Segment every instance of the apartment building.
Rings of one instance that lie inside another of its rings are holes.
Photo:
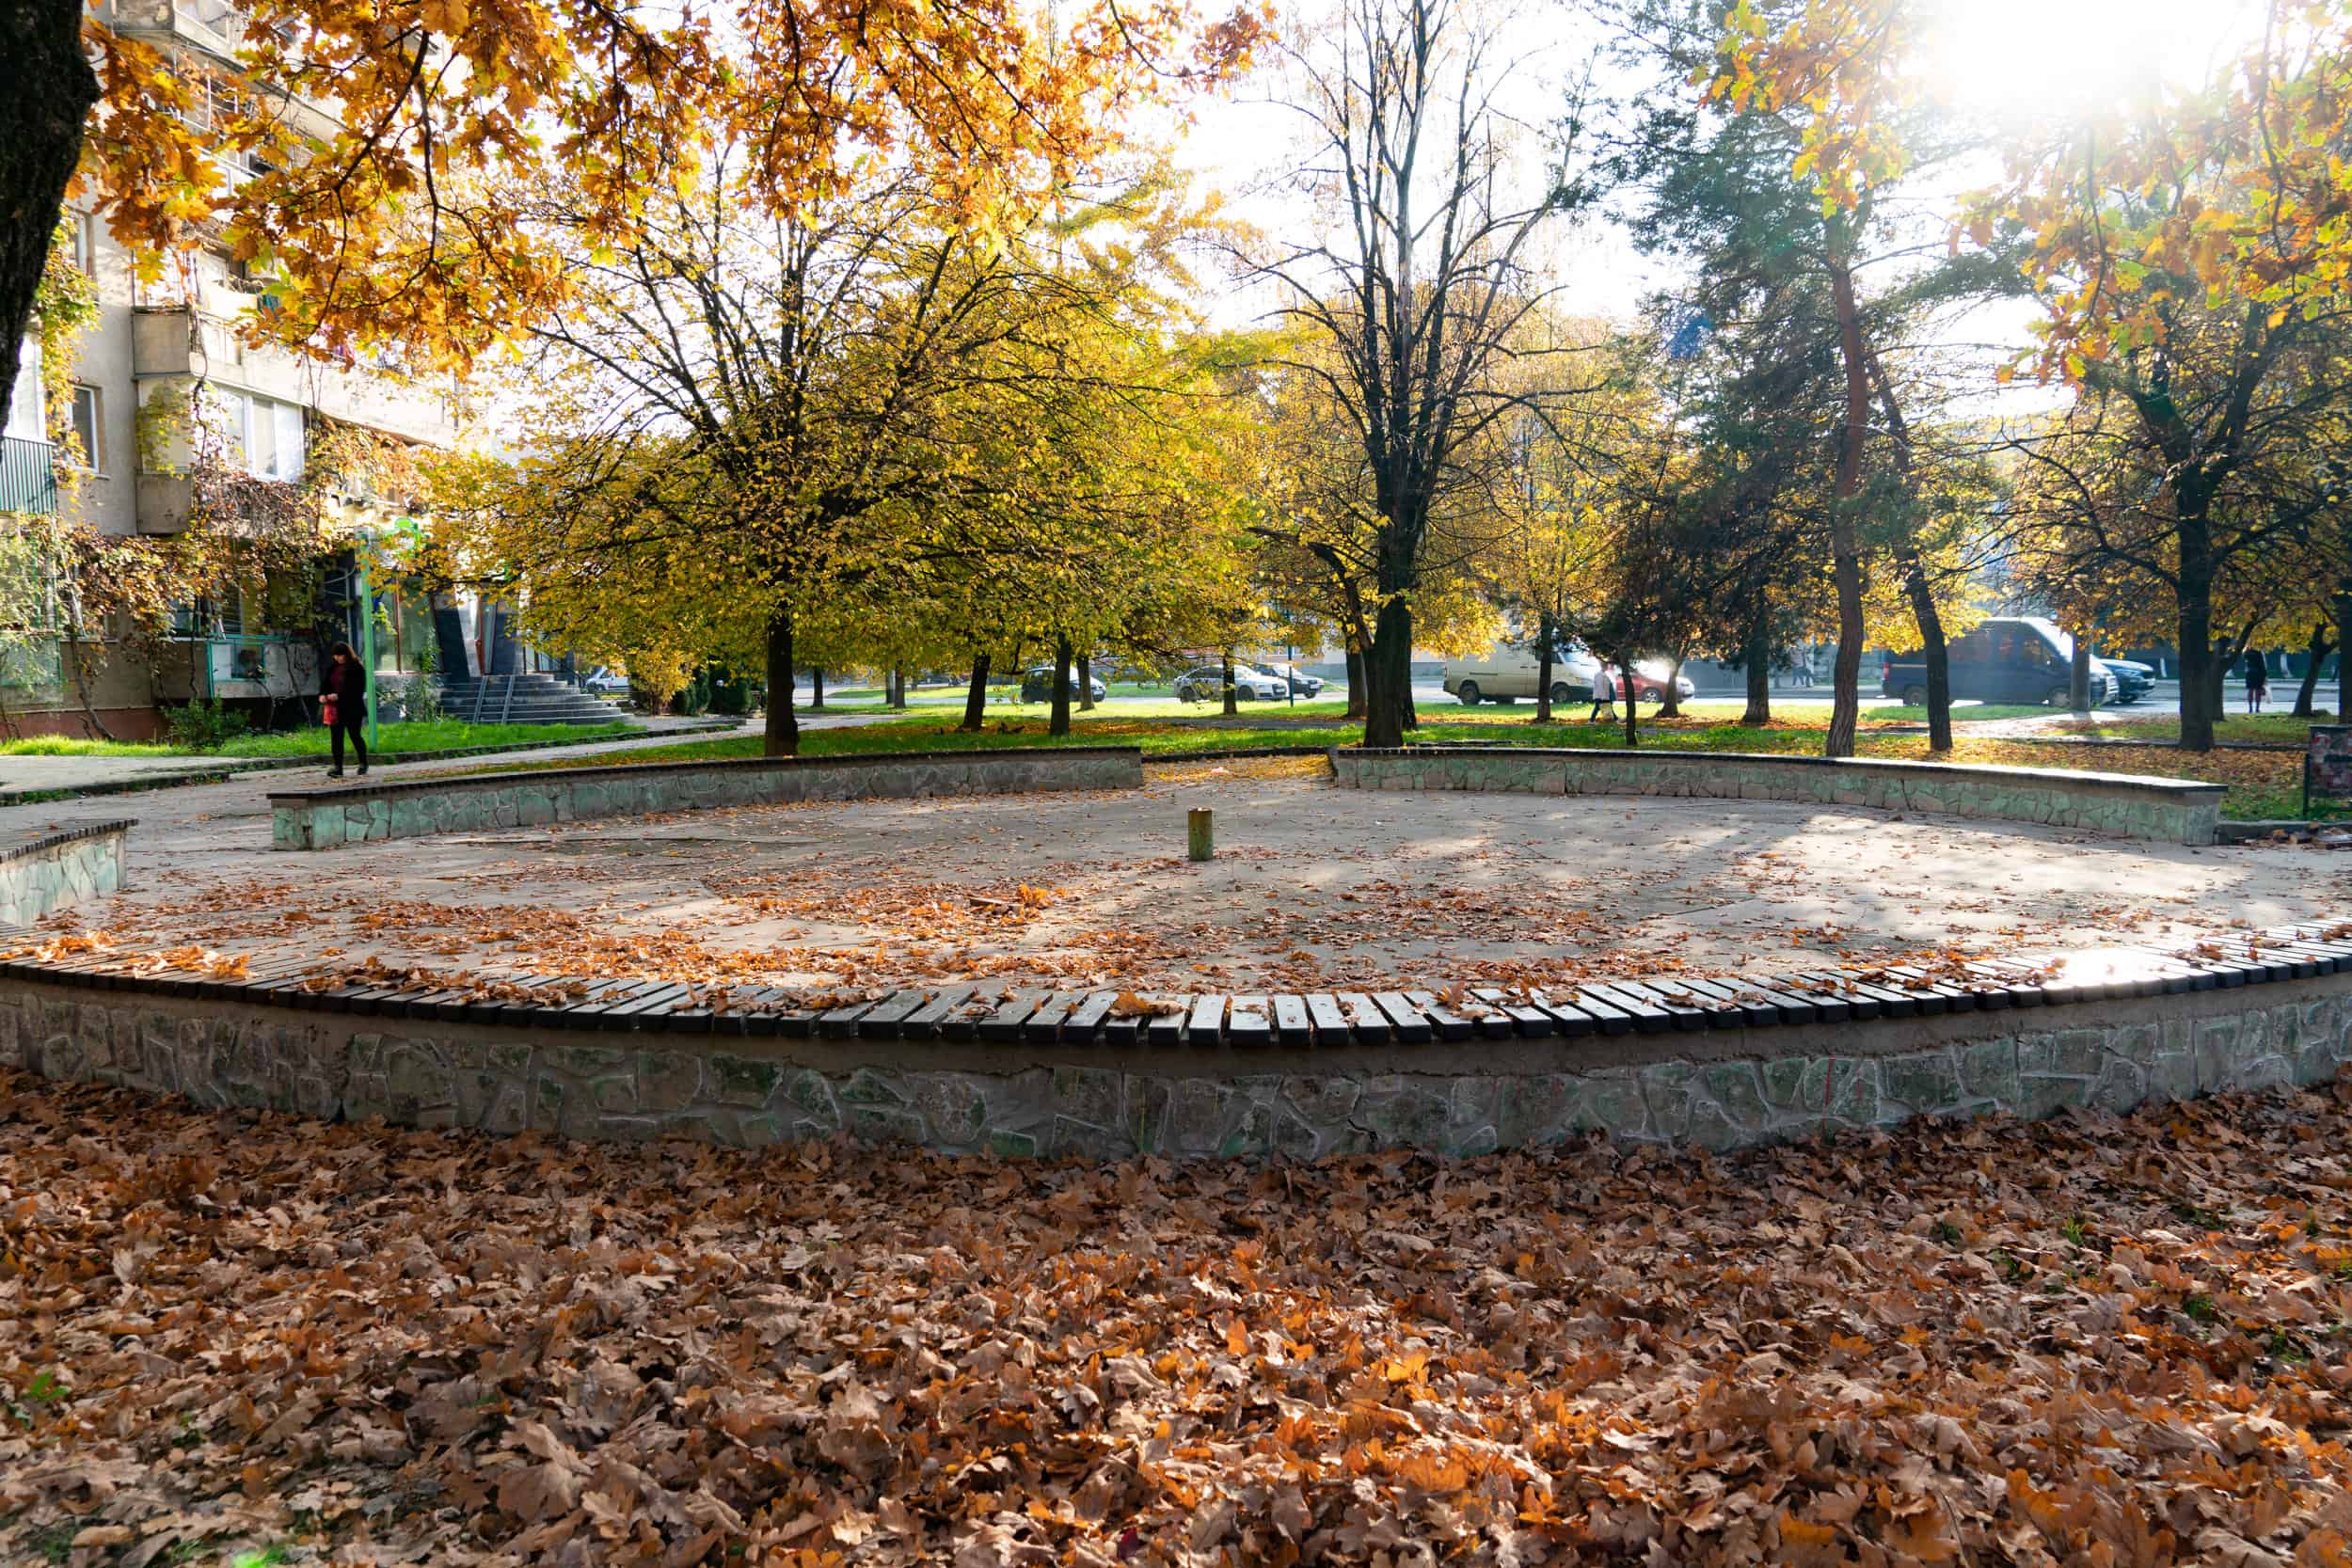
[[[101,309],[96,325],[74,343],[71,366],[72,447],[54,447],[42,415],[37,344],[32,344],[8,404],[5,448],[0,446],[0,510],[54,515],[61,507],[104,534],[170,535],[188,527],[196,444],[262,482],[310,480],[340,520],[360,530],[389,530],[409,502],[353,478],[308,471],[321,434],[341,424],[400,442],[447,449],[461,436],[456,388],[407,377],[397,363],[329,365],[277,348],[246,346],[238,323],[265,299],[270,285],[216,250],[175,256],[160,281],[144,281],[97,217],[74,214],[75,260],[93,279]],[[444,600],[439,608],[458,637],[437,636],[434,605],[392,583],[365,582],[347,550],[308,574],[310,606],[199,601],[178,607],[169,641],[151,654],[133,654],[117,635],[81,644],[21,638],[0,667],[0,721],[22,733],[87,733],[90,711],[119,738],[151,737],[163,730],[162,705],[206,698],[248,708],[257,723],[289,722],[294,702],[316,689],[316,648],[337,626],[358,647],[367,615],[380,672],[447,668],[441,644],[471,665],[465,632],[480,625],[478,607]],[[113,0],[100,8],[115,26],[172,54],[195,77],[229,64],[243,20],[220,0]],[[81,468],[61,487],[54,476],[68,462]]]

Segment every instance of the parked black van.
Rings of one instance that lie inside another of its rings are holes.
[[[1991,618],[1947,642],[1952,699],[2002,705],[2042,705],[2063,708],[2070,700],[2072,638],[2044,618]],[[1883,667],[1883,694],[1913,706],[1927,702],[1926,666],[1915,653],[1899,660],[1890,656]],[[2094,659],[2090,673],[2090,700],[2094,706],[2109,702],[2113,694],[2109,677]]]

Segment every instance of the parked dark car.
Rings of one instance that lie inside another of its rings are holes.
[[[1993,705],[2040,705],[2063,707],[2070,702],[2072,641],[2047,620],[2021,617],[1990,619],[1947,643],[1952,698]],[[1883,667],[1882,693],[1910,705],[1923,705],[1927,700],[1926,665],[1918,655],[1898,659],[1889,655]],[[2095,659],[2090,672],[2090,697],[2094,707],[2111,700],[2111,680]]]
[[[1040,703],[1052,701],[1056,672],[1053,666],[1038,666],[1025,671],[1022,680],[1021,700],[1025,703]],[[1099,703],[1104,700],[1107,694],[1105,685],[1100,677],[1094,677],[1090,683],[1092,700]],[[1073,668],[1070,673],[1071,695],[1074,699],[1081,695],[1077,671]]]
[[[2155,672],[2151,666],[2135,661],[2097,657],[2096,664],[2107,674],[2113,689],[2112,701],[2120,705],[2134,703],[2148,693],[2154,683]]]

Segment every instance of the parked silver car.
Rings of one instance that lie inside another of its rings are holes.
[[[1289,697],[1289,685],[1281,676],[1237,663],[1234,667],[1232,681],[1236,701],[1280,701]],[[1225,680],[1222,665],[1206,665],[1194,668],[1176,678],[1173,691],[1179,700],[1186,702],[1221,702]]]

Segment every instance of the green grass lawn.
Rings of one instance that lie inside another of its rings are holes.
[[[639,725],[621,721],[594,724],[477,724],[444,719],[420,722],[402,721],[383,724],[374,750],[387,753],[453,750],[467,747],[549,742],[637,733]],[[135,757],[162,758],[186,754],[166,743],[114,742],[75,737],[35,736],[0,741],[0,755]],[[327,754],[332,748],[326,728],[311,724],[296,730],[241,735],[202,754],[265,758]]]
[[[373,750],[389,753],[453,750],[466,747],[539,743],[639,733],[639,725],[621,721],[594,724],[470,723],[444,719],[425,721],[402,721],[382,724]],[[221,754],[260,757],[326,754],[331,751],[330,734],[324,725],[313,725],[295,730],[237,736],[224,744]]]
[[[35,736],[16,738],[0,738],[0,756],[95,756],[117,757],[167,757],[179,753],[167,743],[132,743],[74,736]]]

